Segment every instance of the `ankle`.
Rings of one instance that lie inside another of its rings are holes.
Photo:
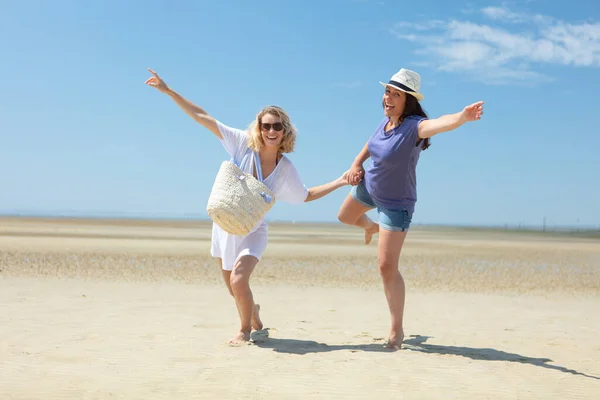
[[[401,335],[404,333],[403,326],[398,326],[400,327],[392,327],[391,332],[392,334]]]

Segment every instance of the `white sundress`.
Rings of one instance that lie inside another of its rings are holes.
[[[266,249],[268,240],[268,226],[263,218],[250,233],[244,236],[233,235],[226,232],[213,222],[212,231],[211,256],[222,259],[222,269],[231,271],[238,258],[248,255],[256,257],[260,261],[263,253]],[[274,193],[276,200],[292,204],[302,204],[308,195],[308,189],[304,186],[296,169],[292,163],[287,157],[283,156],[271,174],[261,180]],[[222,136],[221,142],[230,156],[232,161],[245,172],[252,173],[255,160],[255,152],[248,147],[248,135],[245,131],[229,127],[216,120],[219,131]]]

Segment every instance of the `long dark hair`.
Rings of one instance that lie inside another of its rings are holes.
[[[407,117],[414,116],[420,116],[424,118],[428,118],[419,101],[413,96],[407,93],[406,93],[405,97],[405,101],[404,110],[400,118],[400,122],[404,121]],[[416,145],[421,145],[422,150],[425,150],[430,147],[430,137],[425,139],[420,139]],[[382,101],[382,104],[385,108],[385,101]]]

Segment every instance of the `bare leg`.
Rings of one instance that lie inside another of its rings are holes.
[[[252,317],[252,329],[259,330],[263,328],[263,325],[259,315],[260,309],[260,304],[255,304],[255,305]],[[224,281],[226,285],[231,296],[235,298],[233,290],[231,286],[231,275],[232,271],[222,269],[222,259],[218,259]]]
[[[405,284],[403,278],[398,269],[399,258],[401,251],[407,232],[394,232],[383,229],[381,229],[378,250],[378,261],[380,274],[382,278],[384,289],[390,312],[391,318],[391,329],[387,346],[392,349],[400,349],[404,338],[403,323],[403,316],[405,301]]]
[[[234,296],[233,290],[232,290],[230,282],[231,278],[231,273],[232,271],[222,269],[222,259],[218,259],[219,264],[222,274],[225,283],[228,290],[232,297],[233,296]]]
[[[366,214],[371,208],[365,206],[358,202],[350,195],[348,195],[341,207],[338,214],[338,220],[343,223],[349,225],[357,226],[365,230],[365,244],[370,244],[373,235],[379,231],[379,225],[370,219]]]
[[[252,256],[242,256],[235,264],[231,273],[230,279],[230,283],[240,317],[240,331],[230,340],[229,344],[242,344],[249,341],[251,332],[253,315],[256,309],[258,319],[258,309],[255,304],[253,299],[253,295],[249,285],[250,276],[258,262],[256,258]]]
[[[252,325],[252,329],[256,330],[260,330],[263,329],[263,324],[260,318],[260,304],[255,303],[252,316],[252,322],[251,320]]]

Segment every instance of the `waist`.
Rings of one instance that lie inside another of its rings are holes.
[[[367,172],[365,174],[365,186],[368,192],[375,202],[385,208],[390,209],[395,209],[412,208],[417,200],[417,192],[415,183],[405,175],[391,174],[387,175],[379,174],[374,174]]]

